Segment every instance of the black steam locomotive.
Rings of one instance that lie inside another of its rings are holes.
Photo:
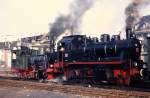
[[[129,31],[127,38],[128,39],[125,39],[121,40],[119,35],[113,35],[111,39],[109,34],[102,34],[99,42],[98,38],[93,38],[87,37],[83,35],[78,35],[66,36],[61,39],[58,43],[57,51],[56,52],[49,55],[50,66],[48,69],[50,70],[48,75],[51,77],[55,78],[60,75],[64,76],[65,81],[72,82],[91,83],[95,83],[97,84],[105,82],[106,83],[115,83],[125,85],[129,85],[135,82],[140,82],[144,75],[143,62],[140,58],[141,50],[141,46],[140,41],[133,36],[132,36]]]
[[[44,66],[43,77],[49,79],[54,79],[58,77],[62,77],[63,81],[72,82],[89,83],[94,84],[107,83],[111,83],[124,85],[128,85],[133,84],[133,83],[142,81],[145,75],[145,70],[143,67],[143,62],[140,58],[141,50],[141,45],[140,41],[133,36],[131,30],[129,30],[131,29],[127,30],[127,38],[122,40],[119,35],[113,35],[110,39],[110,35],[106,34],[101,35],[100,39],[94,37],[94,38],[87,37],[84,35],[76,35],[66,36],[64,37],[58,42],[57,47],[57,51],[56,51],[52,53],[45,54],[44,58],[45,57],[47,58],[46,62],[46,66],[45,68],[45,63],[40,63],[36,62],[36,64],[29,64],[32,66],[29,66],[22,71],[17,71],[20,69],[16,69],[15,73],[19,72],[19,75],[24,75],[24,73],[26,77],[30,77],[37,78],[36,72],[37,73],[39,69],[33,67],[36,66]],[[29,58],[32,56],[28,56]]]

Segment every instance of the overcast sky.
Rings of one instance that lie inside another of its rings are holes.
[[[66,15],[69,11],[69,4],[74,0],[0,0],[0,35],[1,41],[5,39],[7,40],[16,39],[19,37],[21,37],[35,35],[43,33],[47,33],[49,30],[49,26],[48,24],[53,22],[56,17],[57,16],[62,13]],[[102,33],[105,33],[116,34],[123,28],[125,24],[124,23],[125,19],[124,12],[125,7],[130,3],[130,0],[95,0],[96,2],[92,9],[89,10],[84,16],[81,25],[81,29],[83,33],[88,35],[99,36],[101,32]]]
[[[52,21],[53,21],[55,17],[59,14],[68,10],[68,6],[71,1],[72,0],[0,0],[0,35],[1,37],[7,35],[16,35],[17,37],[20,36],[28,36],[32,35],[37,34],[48,32],[48,24]]]

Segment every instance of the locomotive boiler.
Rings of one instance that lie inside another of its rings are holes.
[[[68,60],[69,60],[69,58],[74,60],[78,60],[90,58],[92,61],[92,57],[94,59],[110,59],[111,61],[111,57],[117,57],[122,56],[122,58],[127,56],[131,58],[131,59],[136,61],[140,59],[141,45],[139,41],[135,38],[130,39],[126,40],[122,40],[118,39],[114,40],[113,37],[110,41],[108,34],[103,34],[101,37],[101,42],[100,42],[97,40],[93,39],[89,39],[85,37],[80,35],[77,35],[65,37],[60,41],[61,46],[60,44],[59,49],[60,47],[65,49],[65,54],[68,56],[64,57]],[[116,36],[118,35],[113,35]]]

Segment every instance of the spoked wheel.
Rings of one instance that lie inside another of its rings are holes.
[[[87,84],[86,83],[86,79],[82,79],[81,83]]]
[[[92,83],[94,84],[98,84],[98,82],[94,79],[92,79]]]
[[[21,73],[16,73],[16,78],[19,80],[22,78]]]
[[[118,77],[116,81],[116,84],[119,86],[124,85],[124,81],[123,77],[119,76]]]
[[[130,77],[125,78],[124,83],[125,85],[130,86],[131,84],[131,77],[129,76]]]
[[[34,74],[34,79],[38,80],[38,73],[36,71]]]
[[[123,77],[119,77],[117,80],[117,85],[122,86],[120,85],[124,86],[128,86],[132,85],[131,81],[132,83],[132,80],[130,76],[125,78]]]

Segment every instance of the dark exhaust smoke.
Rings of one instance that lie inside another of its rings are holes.
[[[80,31],[79,24],[80,26],[81,21],[83,16],[86,12],[87,11],[91,8],[93,4],[96,0],[73,0],[75,1],[71,3],[70,8],[70,13],[67,15],[62,15],[58,16],[53,24],[51,24],[50,31],[50,38],[54,38],[55,41],[56,39],[56,38],[67,30],[68,30],[72,33],[75,34]]]
[[[148,0],[132,0],[132,1],[127,7],[125,10],[126,20],[126,38],[128,38],[132,37],[132,31],[134,27],[134,26],[137,22],[140,17],[141,17],[140,14],[140,9],[141,9],[143,5],[150,3],[150,1]]]
[[[137,0],[135,0],[130,4],[129,4],[125,10],[126,20],[126,28],[132,28],[139,17],[139,7],[141,2],[140,1],[140,0],[137,2]]]

